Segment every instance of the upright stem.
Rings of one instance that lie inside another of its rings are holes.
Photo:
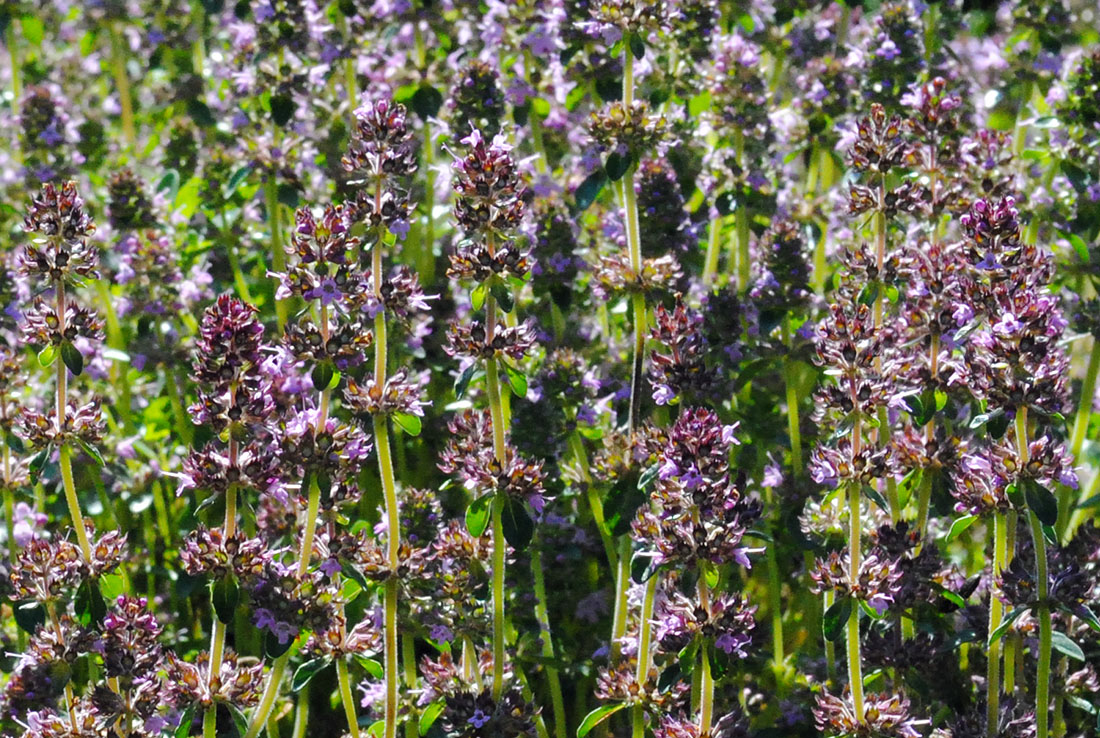
[[[709,644],[705,642],[699,650],[700,660],[699,703],[699,735],[709,735],[712,726],[715,683],[710,667]],[[697,587],[699,604],[709,616],[711,609],[709,588],[706,579],[705,563],[700,569]]]
[[[1046,544],[1040,520],[1034,511],[1029,511],[1029,520],[1036,562],[1037,618],[1039,622],[1039,647],[1036,682],[1036,738],[1048,738],[1049,728],[1049,696],[1052,647],[1052,627],[1049,597],[1049,582]],[[1017,449],[1021,468],[1025,468],[1029,461],[1028,434],[1028,407],[1017,407],[1015,423]]]
[[[289,651],[275,659],[268,674],[266,688],[248,724],[245,738],[256,738],[264,727],[271,713],[278,695],[282,679],[285,674],[289,658]],[[300,547],[297,570],[300,578],[307,571],[312,554],[312,542],[319,511],[320,491],[319,484],[310,473],[309,498],[307,505],[306,528]]]
[[[722,218],[719,214],[711,220],[709,228],[707,248],[704,262],[703,281],[704,285],[709,287],[713,283],[718,268],[720,252],[720,238],[722,222]]]
[[[121,110],[122,126],[128,149],[133,153],[136,147],[136,129],[134,119],[132,95],[126,68],[126,51],[123,46],[123,40],[115,23],[110,23],[109,28],[112,70],[115,80]]]
[[[996,738],[999,718],[999,708],[1001,673],[1001,640],[990,643],[988,650],[987,681],[987,738]],[[993,513],[994,531],[994,553],[992,569],[993,582],[1006,566],[1007,547],[1007,521],[1004,513],[997,511]],[[1000,625],[1003,619],[1003,604],[993,591],[990,598],[990,607],[989,632],[993,633]]]
[[[67,503],[79,545],[85,560],[91,562],[92,554],[89,541],[85,527],[76,492],[71,462],[71,451],[68,445],[64,444],[59,447],[59,464]]]
[[[212,617],[212,627],[207,680],[212,693],[215,679],[220,673],[224,654],[225,640],[227,632],[227,623],[223,623],[215,610]],[[237,512],[237,484],[230,484],[225,494],[224,533],[226,540],[235,535]],[[203,722],[204,738],[214,738],[216,734],[216,724],[217,704],[213,703],[205,712]],[[236,463],[238,451],[237,447],[238,441],[230,439],[229,453],[231,466]]]
[[[793,362],[788,358],[784,360],[784,377],[786,388],[786,397],[788,409],[788,425],[791,448],[791,460],[792,470],[795,477],[801,477],[803,469],[802,450],[800,431],[799,405]],[[790,324],[791,316],[784,316],[782,323],[782,338],[789,351],[792,347],[792,338]]]
[[[384,594],[384,668],[386,684],[385,725],[385,738],[394,738],[397,732],[398,686],[399,679],[397,617],[398,582],[395,573],[398,566],[399,545],[400,537],[398,509],[387,422],[384,416],[375,416],[373,420],[387,519],[387,560],[393,574],[385,581]]]
[[[863,682],[860,643],[859,618],[860,608],[853,605],[847,626],[847,649],[849,681],[855,713],[858,721],[862,723],[864,718]],[[848,494],[849,520],[849,546],[850,560],[849,577],[850,581],[854,586],[859,580],[859,572],[861,556],[861,523],[860,504],[861,492],[858,482],[849,483]]]
[[[635,292],[632,296],[634,339],[631,379],[630,405],[628,415],[628,430],[633,431],[637,421],[637,412],[640,405],[641,375],[644,362],[644,344],[646,325],[646,311],[644,295]],[[642,270],[642,261],[640,237],[640,225],[634,188],[635,167],[631,165],[620,181],[620,193],[623,207],[629,257],[632,272],[636,275],[640,275]],[[628,108],[632,105],[634,97],[633,55],[627,43],[623,50],[623,65],[624,69],[622,98],[624,106]]]
[[[631,543],[629,536],[623,536],[620,540],[617,558],[616,575],[616,597],[613,611],[612,638],[610,648],[613,659],[619,656],[621,649],[621,640],[626,635],[628,608],[628,590],[630,582],[630,565]]]
[[[286,265],[286,256],[283,244],[281,219],[277,176],[274,169],[268,176],[265,186],[265,205],[267,213],[271,241],[272,263],[276,272],[284,272]],[[284,330],[288,317],[287,301],[275,299],[275,305],[278,323],[280,331]]]
[[[647,582],[641,611],[639,615],[639,625],[640,633],[637,660],[636,682],[639,687],[647,683],[651,660],[652,620],[659,575],[655,573]],[[632,707],[632,738],[644,738],[645,720],[644,708],[639,704]]]
[[[8,22],[5,41],[9,52],[11,75],[11,84],[13,96],[12,109],[13,115],[17,117],[20,112],[20,106],[23,94],[21,68],[18,51],[18,39],[13,18]],[[14,147],[16,152],[20,151],[19,147]]]
[[[1100,365],[1100,342],[1094,336],[1076,414],[1071,439],[1071,453],[1075,461],[1079,460],[1090,422]],[[1075,493],[1071,488],[1065,487],[1059,496],[1058,520],[1056,531],[1059,542],[1065,538],[1073,512]]]
[[[345,86],[348,99],[349,111],[353,126],[355,122],[355,111],[358,107],[358,87],[355,66],[356,55],[352,53],[343,59],[343,67]],[[349,33],[348,21],[345,12],[341,9],[336,11],[336,18],[338,30],[348,42],[354,44],[355,40],[353,35]]]
[[[547,604],[545,581],[540,550],[536,547],[531,549],[531,565],[533,573],[536,602],[535,609],[539,624],[542,655],[548,659],[553,659],[554,651]],[[566,722],[563,695],[558,671],[555,667],[547,666],[546,671],[547,680],[549,684],[554,721],[554,734],[556,738],[566,738]]]
[[[829,640],[825,640],[826,671],[828,680],[832,682],[835,678],[836,663],[835,646],[833,642]],[[822,607],[822,613],[828,612],[829,608],[835,603],[835,591],[831,589],[827,589],[823,594]]]
[[[350,734],[353,738],[358,738],[360,734],[356,712],[356,703],[351,689],[347,661],[341,657],[336,659],[337,674],[340,694],[349,728]]]

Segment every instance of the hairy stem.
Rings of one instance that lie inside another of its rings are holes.
[[[531,565],[533,573],[536,602],[535,609],[540,629],[541,649],[542,655],[548,659],[554,659],[554,649],[548,611],[545,581],[541,555],[539,548],[531,548]],[[566,722],[563,695],[558,671],[555,667],[547,666],[546,671],[547,680],[549,684],[554,722],[554,734],[556,738],[566,738]]]
[[[987,737],[994,738],[999,718],[999,705],[1001,681],[1001,641],[997,640],[989,644],[987,674]],[[1005,513],[997,511],[993,514],[994,532],[994,549],[992,569],[993,581],[1005,569],[1007,552],[1007,523]],[[994,591],[990,598],[989,632],[993,633],[1000,625],[1004,615],[1003,604]]]
[[[134,119],[132,94],[126,67],[126,51],[123,45],[123,39],[115,23],[110,23],[109,28],[112,72],[114,76],[121,110],[122,126],[128,149],[133,153],[136,146],[136,129]]]
[[[398,662],[397,604],[398,592],[397,581],[395,573],[386,580],[384,592],[384,668],[386,685],[385,722],[384,738],[394,738],[397,732],[398,692],[399,669]],[[398,566],[400,537],[398,508],[387,421],[382,415],[373,418],[376,448],[378,453],[387,522],[387,560],[392,572],[396,572]]]
[[[853,605],[847,626],[847,643],[848,675],[855,713],[858,721],[862,722],[864,718],[863,684],[860,641],[859,620],[860,607]],[[849,526],[849,547],[850,557],[849,580],[853,585],[858,584],[861,555],[861,518],[860,507],[861,491],[858,483],[851,483],[848,488]]]
[[[356,713],[356,703],[352,692],[347,663],[343,657],[336,659],[337,674],[340,694],[349,728],[351,738],[359,738],[360,733]]]
[[[640,630],[636,677],[639,688],[647,682],[650,668],[652,632],[652,622],[655,599],[659,575],[655,573],[647,582],[641,611],[639,615],[639,626]],[[643,738],[645,729],[645,717],[644,708],[638,703],[632,709],[632,738]]]
[[[1100,342],[1094,336],[1072,431],[1071,453],[1075,461],[1079,460],[1090,422],[1098,375],[1100,375]],[[1059,495],[1058,520],[1056,530],[1059,542],[1064,540],[1072,516],[1076,491],[1066,486]]]
[[[1033,510],[1028,512],[1036,564],[1036,591],[1038,602],[1036,615],[1039,622],[1039,647],[1036,682],[1036,738],[1049,738],[1049,696],[1052,649],[1052,627],[1049,597],[1049,582],[1046,544],[1040,520]],[[1029,461],[1028,434],[1028,407],[1017,407],[1015,422],[1016,442],[1021,468],[1026,467]]]

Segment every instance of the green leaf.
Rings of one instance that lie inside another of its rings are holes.
[[[1053,493],[1048,489],[1034,480],[1029,479],[1023,481],[1026,502],[1028,506],[1034,513],[1042,524],[1052,526],[1057,522],[1058,514],[1058,508],[1057,501]]]
[[[877,612],[874,608],[870,606],[868,602],[864,600],[859,600],[859,605],[861,610],[874,620],[883,620],[886,616],[885,611],[881,614]]]
[[[445,707],[445,701],[438,700],[428,705],[421,713],[418,723],[419,735],[426,736],[428,732],[437,719],[442,713]]]
[[[57,357],[58,353],[57,346],[51,344],[38,353],[38,362],[41,367],[46,368],[51,367]]]
[[[93,578],[89,577],[84,580],[77,590],[74,602],[74,607],[78,622],[85,627],[89,627],[100,624],[107,613],[107,607],[99,588],[98,582]]]
[[[947,543],[951,542],[971,526],[978,520],[978,516],[972,515],[966,515],[957,519],[953,522],[946,538]]]
[[[511,313],[515,305],[515,300],[513,295],[506,285],[494,280],[490,284],[490,292],[502,310],[506,313]]]
[[[997,408],[996,410],[980,414],[972,418],[969,426],[971,430],[975,430],[997,418],[1004,415],[1004,408]]]
[[[182,713],[179,723],[174,733],[174,738],[186,738],[190,733],[197,709],[197,705],[193,703]]]
[[[239,600],[239,587],[236,578],[233,574],[228,574],[212,583],[211,590],[211,602],[219,621],[223,623],[231,623]]]
[[[482,282],[475,287],[471,293],[471,303],[474,311],[480,311],[484,304],[485,299],[488,293],[489,289],[487,282]]]
[[[527,510],[524,502],[510,498],[506,498],[502,501],[504,506],[502,512],[502,525],[504,536],[508,543],[518,552],[525,550],[532,540],[534,531],[534,522]]]
[[[638,479],[637,488],[640,490],[645,490],[657,479],[659,472],[659,465],[653,465],[644,470]]]
[[[277,190],[277,201],[292,210],[298,209],[299,201],[299,192],[295,185],[288,182],[283,182],[278,185]]]
[[[614,182],[620,180],[628,171],[632,163],[632,159],[629,153],[624,155],[616,150],[609,153],[605,160],[605,171],[609,180]]]
[[[574,205],[574,210],[579,213],[587,210],[596,199],[608,180],[606,172],[601,168],[587,177],[577,188],[574,193],[575,202]]]
[[[357,661],[371,677],[378,679],[382,679],[384,675],[384,671],[382,665],[375,660],[356,653],[355,657]]]
[[[27,14],[23,16],[20,21],[23,37],[34,47],[40,46],[44,38],[44,26],[43,21],[34,15]]]
[[[78,439],[78,443],[82,449],[100,468],[106,464],[101,454],[97,448],[83,439]]]
[[[595,727],[607,719],[615,713],[627,707],[627,703],[618,703],[616,704],[599,706],[587,714],[578,728],[577,733],[577,738],[583,738]]]
[[[252,170],[252,167],[249,163],[237,169],[230,178],[224,188],[223,195],[225,199],[231,198],[241,184],[245,181]]]
[[[1071,658],[1081,661],[1085,661],[1085,655],[1082,649],[1067,635],[1058,631],[1053,631],[1051,644],[1053,648]]]
[[[285,127],[294,115],[296,106],[290,95],[282,94],[271,95],[270,101],[270,105],[273,122],[279,127]]]
[[[80,376],[83,370],[84,362],[84,357],[72,342],[66,342],[61,344],[60,351],[61,356],[64,363],[71,373],[75,376]]]
[[[308,684],[316,674],[323,670],[329,663],[328,659],[324,658],[316,658],[305,662],[298,667],[295,671],[292,678],[291,688],[292,692],[298,692]]]
[[[825,639],[834,643],[842,637],[846,625],[852,613],[852,598],[844,597],[835,602],[824,612],[822,628]]]
[[[27,633],[34,634],[39,626],[45,622],[46,614],[45,608],[36,601],[31,600],[18,604],[13,603],[14,618],[19,627]]]
[[[654,557],[650,552],[638,551],[633,554],[630,564],[631,568],[631,579],[636,583],[645,583],[655,575],[660,568]]]
[[[424,82],[416,91],[413,95],[410,102],[412,110],[425,121],[437,114],[441,107],[443,102],[443,96],[441,92],[434,87]]]
[[[475,363],[467,367],[462,373],[456,382],[454,388],[456,399],[463,399],[470,383],[478,369],[478,365]]]
[[[316,364],[311,371],[311,379],[315,389],[319,391],[329,388],[335,374],[337,374],[332,363],[328,361],[323,361]]]
[[[524,373],[517,368],[513,367],[507,361],[502,361],[508,383],[511,390],[516,396],[522,398],[526,397],[528,389],[528,382]]]
[[[873,501],[878,506],[884,511],[889,512],[889,505],[883,496],[874,488],[868,485],[864,485],[863,494]]]
[[[640,35],[635,33],[630,35],[629,41],[629,45],[632,55],[637,59],[642,59],[645,54],[645,44]]]
[[[710,91],[709,90],[697,95],[690,100],[688,104],[688,112],[691,117],[696,117],[710,108],[712,100]]]
[[[172,169],[165,172],[165,173],[155,187],[155,193],[166,193],[166,198],[170,201],[174,202],[180,186],[180,175],[176,170]]]
[[[1006,633],[1013,623],[1029,609],[1027,606],[1015,609],[1008,614],[997,628],[990,634],[987,642],[987,646],[997,641]]]
[[[272,632],[268,631],[265,638],[264,649],[267,656],[274,659],[281,656],[291,649],[294,643],[295,638],[287,638],[285,643],[281,643],[276,635]]]
[[[489,523],[491,503],[493,498],[493,494],[487,494],[471,502],[467,508],[465,515],[466,526],[469,533],[476,538],[481,536],[485,531]]]
[[[414,437],[419,436],[422,429],[422,421],[420,417],[414,414],[408,413],[394,413],[393,418],[394,422],[408,435]]]
[[[1078,617],[1086,623],[1091,628],[1095,631],[1100,632],[1100,620],[1087,605],[1082,604],[1072,610],[1065,610],[1069,613]]]
[[[377,720],[368,727],[366,733],[371,738],[381,738],[384,736],[385,726],[385,720]]]

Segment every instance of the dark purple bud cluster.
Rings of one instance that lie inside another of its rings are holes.
[[[59,188],[52,184],[43,185],[40,195],[33,199],[24,222],[24,231],[36,235],[24,248],[20,255],[20,268],[23,273],[51,283],[60,282],[72,283],[81,279],[97,277],[98,249],[87,241],[95,232],[96,225],[84,209],[84,203],[78,192],[74,182],[68,181]]]

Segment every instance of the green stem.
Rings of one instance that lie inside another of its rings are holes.
[[[249,722],[245,738],[256,738],[267,722],[279,693],[282,679],[285,674],[289,658],[289,651],[275,659],[269,672],[266,687],[259,703]],[[309,494],[304,532],[299,552],[297,572],[300,579],[306,573],[312,556],[313,540],[317,520],[319,515],[320,489],[314,474],[309,473]]]
[[[996,738],[999,718],[999,706],[1001,679],[1001,641],[997,640],[989,644],[987,674],[987,738]],[[997,511],[993,513],[994,531],[994,549],[992,569],[992,578],[995,583],[996,577],[1005,569],[1007,552],[1007,521],[1004,513]],[[999,627],[1003,619],[1003,604],[995,592],[991,592],[990,603],[990,615],[988,632],[992,633]]]
[[[212,619],[212,628],[207,680],[212,692],[215,680],[220,674],[224,653],[227,624],[222,622],[215,610]],[[227,540],[235,534],[236,527],[237,489],[235,484],[230,484],[226,492],[225,501],[224,526],[224,533]],[[216,731],[216,722],[217,704],[213,703],[205,712],[203,722],[204,738],[214,738]],[[236,456],[235,450],[231,448],[231,456]]]
[[[531,565],[533,573],[536,602],[536,616],[539,623],[542,655],[549,660],[555,657],[547,604],[545,580],[540,551],[536,548],[531,549]],[[558,671],[555,667],[546,666],[546,674],[550,689],[554,723],[554,734],[556,738],[566,738],[566,722],[563,695]]]
[[[720,252],[720,238],[722,227],[722,217],[718,215],[711,221],[709,229],[707,247],[705,258],[703,276],[703,282],[705,286],[709,286],[713,284],[718,269]]]
[[[799,402],[795,377],[795,368],[793,363],[788,357],[784,362],[784,379],[786,387],[788,426],[791,448],[791,458],[792,470],[795,477],[801,477],[803,470],[802,447],[800,433]],[[792,338],[790,322],[791,316],[784,316],[782,323],[782,338],[789,351],[792,347]]]
[[[1036,738],[1048,738],[1049,724],[1049,696],[1052,647],[1052,626],[1049,599],[1049,582],[1046,544],[1039,518],[1032,510],[1028,512],[1036,564],[1037,618],[1039,622],[1039,647],[1036,682]],[[1017,450],[1021,468],[1025,468],[1029,461],[1028,434],[1028,407],[1019,407],[1016,412],[1015,425]]]
[[[825,640],[826,671],[827,677],[830,682],[834,681],[836,677],[836,665],[835,646],[832,641]],[[835,591],[831,589],[827,589],[823,594],[822,607],[822,613],[827,612],[834,603],[835,599]]]
[[[115,23],[110,23],[109,28],[112,70],[120,103],[123,131],[127,144],[128,149],[132,154],[136,147],[136,129],[134,119],[132,95],[126,67],[126,53],[123,47],[123,40]]]
[[[417,683],[417,675],[415,645],[414,637],[407,634],[401,638],[402,664],[406,688],[415,691]],[[406,724],[406,738],[420,738],[419,729],[417,721],[409,720]]]
[[[9,52],[11,75],[11,82],[13,97],[12,108],[13,116],[18,117],[20,113],[20,106],[23,95],[21,68],[18,56],[18,38],[16,33],[14,19],[9,19],[6,31],[6,42]],[[19,147],[14,147],[16,152],[20,151]]]
[[[863,682],[860,643],[859,622],[860,606],[853,606],[847,625],[847,643],[848,675],[856,718],[861,724],[864,720]],[[848,489],[849,525],[849,547],[850,557],[849,580],[854,584],[858,582],[861,556],[861,518],[860,505],[861,491],[858,483],[850,483]]]
[[[317,520],[319,516],[320,496],[320,489],[316,474],[310,472],[308,493],[307,510],[304,522],[305,526],[301,543],[297,572],[299,578],[304,577],[307,572],[312,556]]]
[[[286,267],[286,257],[283,242],[280,206],[278,195],[278,183],[276,174],[273,170],[269,175],[265,185],[265,204],[270,232],[272,259],[272,263],[276,272],[284,272]],[[285,300],[275,299],[275,305],[280,333],[284,329],[288,318],[288,309]]]
[[[597,488],[592,484],[587,457],[580,434],[574,430],[569,437],[569,447],[586,485],[586,496],[605,550],[605,554],[611,571],[615,571],[617,566],[617,557],[615,551],[613,538],[606,522],[602,501]]]
[[[298,693],[295,711],[295,717],[292,734],[292,738],[305,738],[307,728],[309,721],[309,694],[310,684],[306,683]]]
[[[1100,342],[1094,336],[1080,396],[1071,437],[1071,453],[1074,460],[1079,461],[1088,429],[1092,413],[1092,408],[1098,376],[1100,372]],[[1065,486],[1059,496],[1058,516],[1056,531],[1059,541],[1064,540],[1073,513],[1075,490]]]
[[[385,722],[385,738],[395,738],[397,731],[398,707],[398,682],[399,678],[397,616],[398,583],[396,573],[399,561],[400,532],[397,500],[387,421],[384,416],[374,416],[373,420],[376,446],[378,454],[387,523],[387,560],[392,573],[385,583],[384,596],[384,667],[386,685]]]
[[[268,674],[268,681],[264,692],[249,723],[246,733],[244,738],[256,738],[265,725],[272,710],[280,689],[281,682],[285,673],[289,658],[289,652],[276,658]]]
[[[765,546],[765,555],[768,584],[768,600],[769,614],[772,631],[773,655],[773,666],[778,674],[780,668],[785,661],[784,648],[783,614],[781,600],[781,581],[774,543]],[[771,495],[768,489],[769,504]]]
[[[349,108],[349,115],[351,116],[353,128],[355,123],[355,111],[358,107],[358,87],[355,69],[355,55],[351,54],[343,60],[343,67],[345,86],[348,98]],[[338,9],[335,14],[339,33],[347,39],[350,43],[354,43],[354,39],[349,32],[347,17],[343,10]]]
[[[708,736],[712,727],[715,683],[710,667],[709,649],[711,644],[704,642],[699,650],[700,661],[699,696],[699,735]],[[699,605],[709,616],[711,609],[709,588],[707,582],[707,564],[702,564],[698,573],[698,581],[697,585]]]
[[[66,499],[76,536],[85,561],[89,563],[92,559],[92,554],[88,537],[76,492],[71,461],[71,450],[67,444],[62,444],[59,449],[59,463]],[[58,360],[61,371],[65,371],[63,362]]]
[[[493,552],[492,591],[493,626],[493,670],[492,693],[494,701],[499,701],[503,692],[504,652],[504,610],[504,576],[506,561],[505,552],[506,544],[503,531],[503,508],[505,499],[501,494],[497,494],[492,501],[492,530]]]
[[[652,620],[657,586],[659,575],[655,573],[647,582],[639,619],[640,636],[637,661],[636,681],[639,689],[648,682],[649,675],[651,654],[652,626]],[[644,707],[637,703],[632,709],[632,738],[644,738],[645,720]]]
[[[621,640],[625,636],[627,625],[628,599],[628,591],[630,583],[630,566],[631,542],[629,536],[623,536],[620,540],[616,571],[616,595],[613,613],[611,649],[612,661],[618,658],[621,650]]]
[[[360,733],[355,708],[356,703],[352,693],[347,664],[345,658],[341,657],[336,659],[337,674],[341,699],[352,738],[359,738]]]

